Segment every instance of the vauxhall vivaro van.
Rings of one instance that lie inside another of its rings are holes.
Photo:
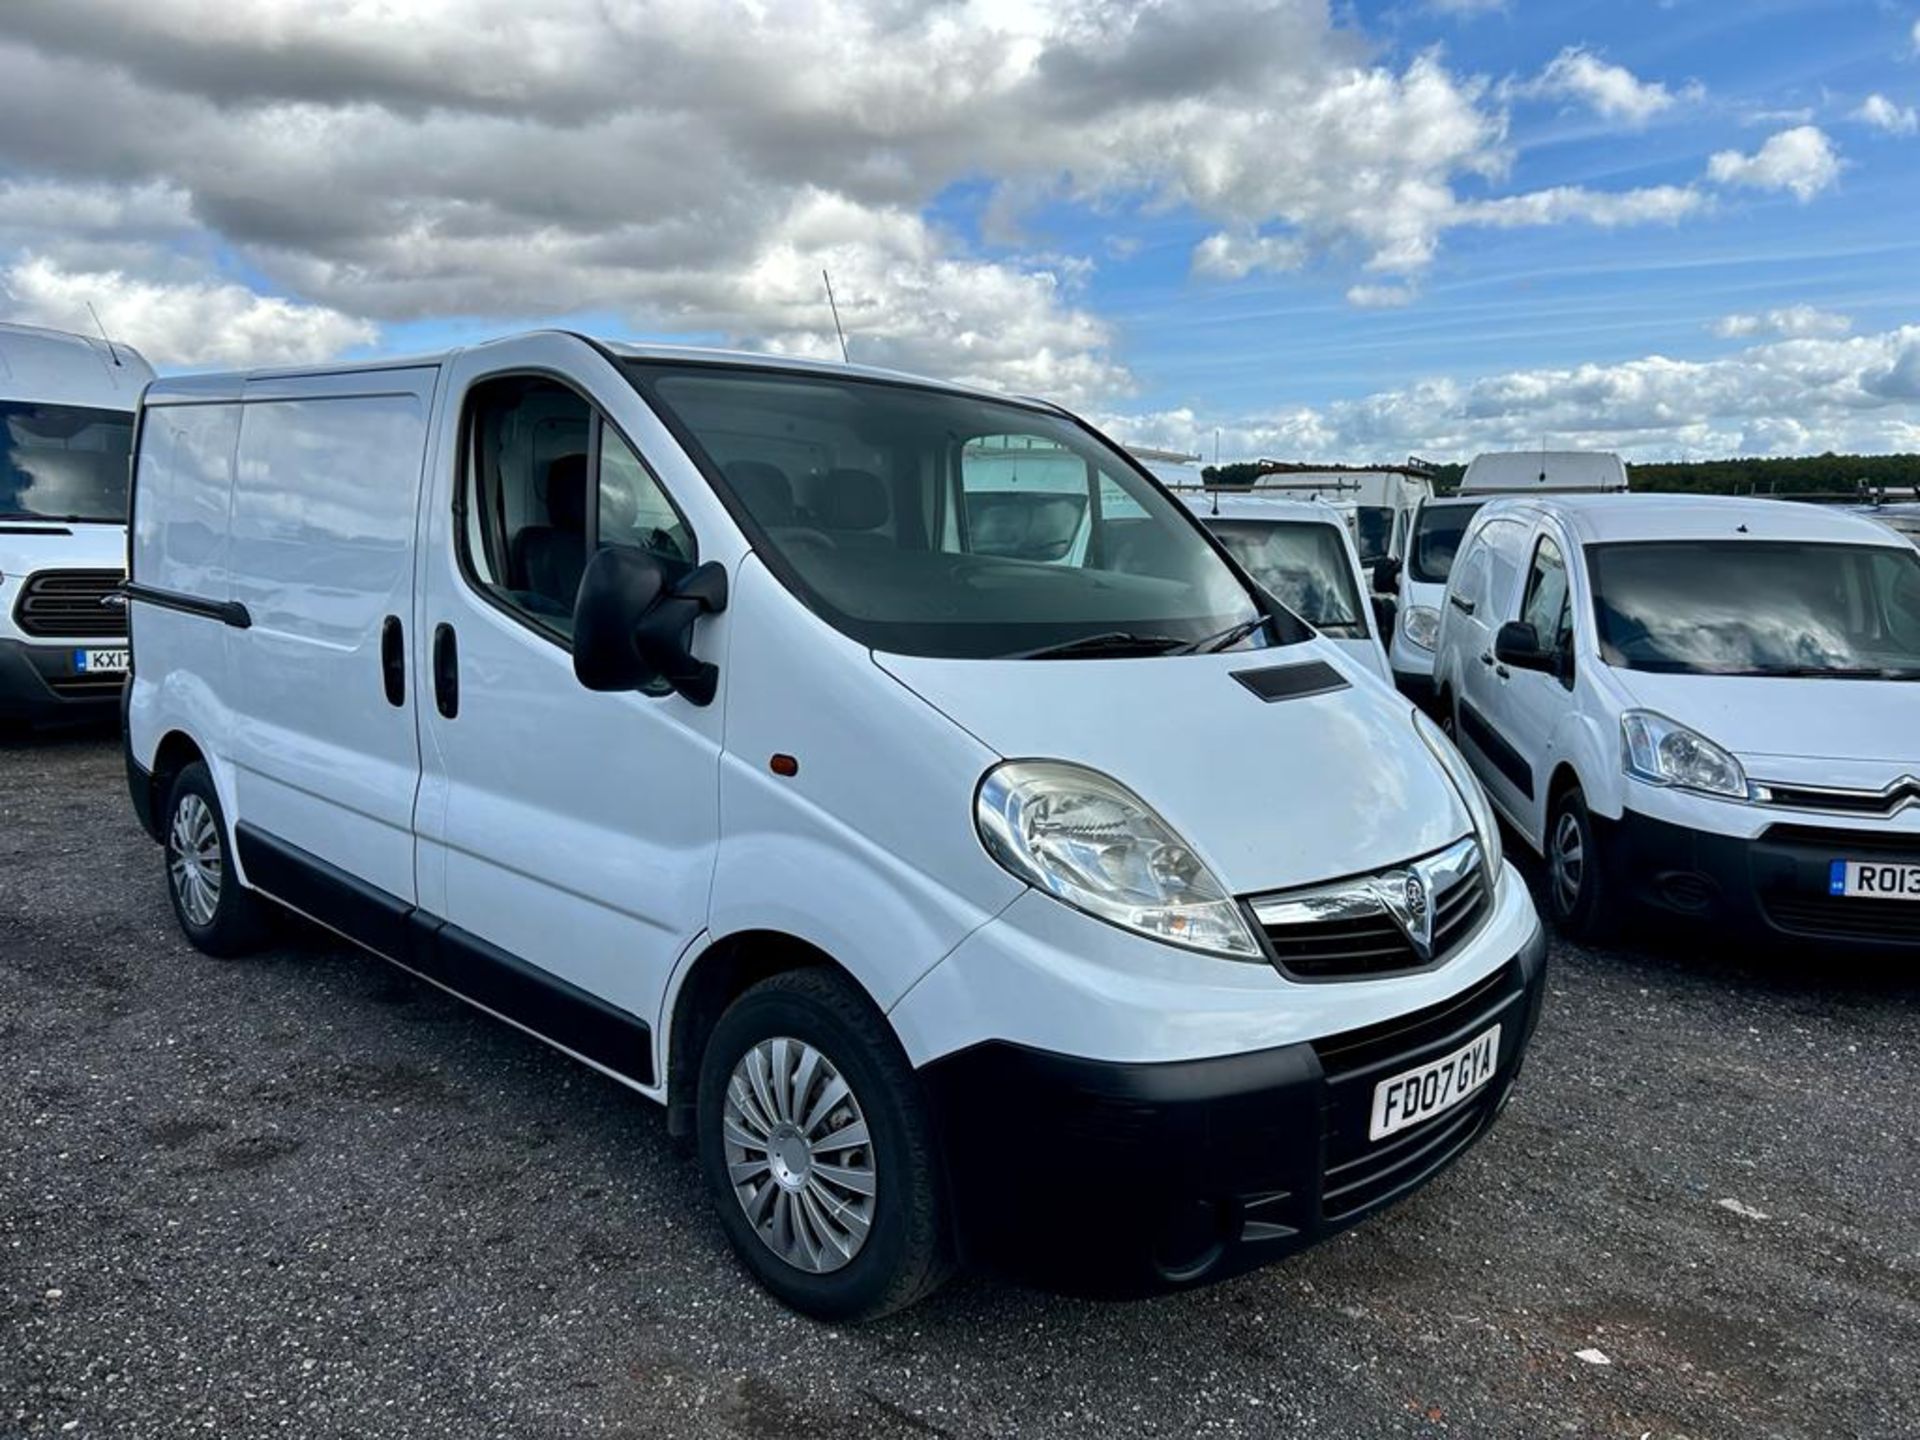
[[[1574,935],[1602,933],[1631,905],[1803,945],[1920,947],[1920,553],[1867,518],[1778,500],[1643,494],[1490,501],[1476,516],[1450,577],[1435,674],[1445,712],[1495,803],[1548,862],[1550,912]]]
[[[128,477],[135,407],[154,371],[129,347],[51,330],[0,323],[0,725],[111,717],[124,679],[127,651],[124,598],[118,593],[125,567]]]
[[[870,1316],[925,1294],[957,1258],[1003,1256],[1064,1284],[1125,1293],[1204,1282],[1298,1249],[1406,1194],[1483,1134],[1507,1099],[1542,996],[1543,938],[1477,783],[1439,731],[1256,586],[1221,544],[1120,450],[1060,409],[851,367],[619,345],[542,332],[424,360],[162,381],[144,406],[133,505],[129,782],[188,938],[221,955],[254,943],[270,897],[664,1102],[672,1131],[693,1138],[725,1232],[753,1274],[791,1304],[824,1317]],[[1073,518],[1008,505],[1015,455],[1044,456],[1047,495],[1070,495]]]

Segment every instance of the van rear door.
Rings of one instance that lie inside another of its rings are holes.
[[[400,954],[405,910],[416,898],[412,817],[420,770],[413,687],[407,681],[406,656],[413,644],[414,533],[436,369],[417,368],[250,381],[246,387],[232,497],[229,555],[232,599],[246,608],[247,626],[228,630],[240,863],[250,882],[386,953]]]

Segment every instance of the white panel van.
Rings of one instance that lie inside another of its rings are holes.
[[[119,590],[125,571],[127,490],[135,408],[154,372],[132,348],[51,330],[0,322],[0,724],[30,724],[111,717],[125,678],[127,648],[125,605]]]
[[[1543,937],[1476,781],[1438,730],[1250,581],[1229,552],[1119,449],[1058,408],[849,367],[612,344],[542,332],[420,361],[163,381],[148,393],[135,469],[129,781],[187,937],[216,955],[256,943],[270,902],[300,912],[665,1104],[671,1131],[693,1139],[724,1230],[750,1271],[787,1302],[822,1317],[859,1318],[910,1303],[964,1257],[1004,1258],[1062,1286],[1134,1293],[1206,1282],[1335,1233],[1419,1185],[1483,1134],[1508,1097],[1542,997]],[[1013,505],[1012,453],[1043,461],[1042,499]]]

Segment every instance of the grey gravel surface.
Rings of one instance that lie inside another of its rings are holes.
[[[1424,1193],[1315,1252],[1213,1289],[1129,1306],[1067,1301],[976,1274],[892,1321],[843,1332],[793,1317],[753,1288],[730,1258],[690,1165],[668,1145],[660,1112],[561,1056],[372,959],[310,932],[243,963],[206,960],[185,946],[166,907],[159,858],[128,810],[116,741],[95,737],[0,744],[0,1434],[115,1437],[853,1436],[1912,1436],[1920,1432],[1920,1027],[1915,966],[1837,964],[1816,954],[1758,961],[1667,943],[1600,953],[1557,946],[1547,1014],[1517,1097],[1493,1135]]]

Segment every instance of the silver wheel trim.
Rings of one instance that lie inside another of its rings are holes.
[[[1584,844],[1579,825],[1572,813],[1563,811],[1556,821],[1552,849],[1551,877],[1555,898],[1561,914],[1570,915],[1578,902],[1584,883]]]
[[[167,847],[169,878],[181,910],[193,925],[204,928],[212,923],[218,905],[223,872],[218,831],[210,808],[199,795],[188,793],[175,806]]]
[[[722,1120],[724,1154],[733,1191],[757,1236],[774,1254],[805,1273],[825,1274],[842,1268],[858,1254],[872,1229],[877,1181],[871,1139],[860,1103],[834,1064],[814,1046],[787,1036],[760,1041],[739,1059],[729,1079]]]

